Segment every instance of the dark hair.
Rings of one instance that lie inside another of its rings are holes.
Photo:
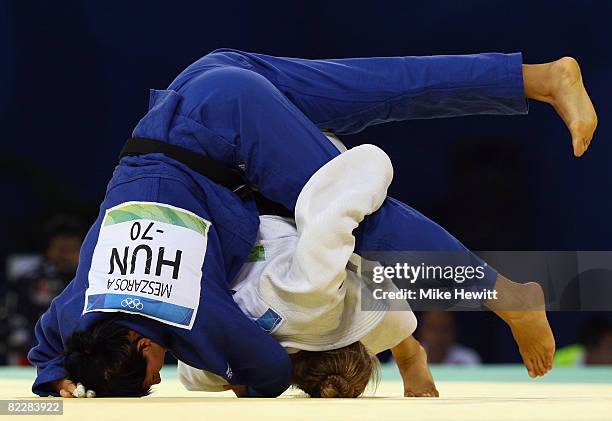
[[[378,382],[380,366],[376,356],[372,355],[361,342],[356,342],[350,345],[334,350],[314,352],[306,351],[300,351],[293,363],[293,385],[301,389],[312,397],[335,398],[356,398],[364,392],[369,382],[373,379]]]
[[[145,386],[144,382],[147,372],[147,361],[143,354],[137,350],[136,343],[129,339],[129,329],[109,320],[97,324],[88,331],[76,331],[66,342],[64,353],[67,378],[74,383],[80,382],[89,390],[94,390],[99,397],[139,397],[149,395],[151,386]]]

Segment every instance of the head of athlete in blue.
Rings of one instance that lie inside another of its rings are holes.
[[[128,328],[109,320],[97,324],[87,331],[76,332],[67,340],[64,353],[67,378],[74,383],[80,382],[88,389],[94,390],[97,397],[141,397],[149,394],[151,386],[161,382],[160,371],[163,365],[166,350],[160,345]]]

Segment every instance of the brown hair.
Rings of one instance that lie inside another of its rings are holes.
[[[301,389],[312,397],[343,398],[354,398],[360,396],[365,390],[370,380],[374,379],[378,383],[380,369],[378,359],[370,353],[360,341],[344,347],[333,350],[316,352],[304,351],[299,352],[293,362],[293,385]]]

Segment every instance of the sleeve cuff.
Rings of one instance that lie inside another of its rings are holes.
[[[59,392],[50,390],[49,383],[66,378],[67,373],[66,372],[62,365],[63,360],[63,356],[59,356],[49,361],[44,368],[39,367],[37,371],[37,376],[32,387],[32,392],[37,395],[42,397],[49,396],[59,396]]]

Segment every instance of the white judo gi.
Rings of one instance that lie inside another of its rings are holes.
[[[365,216],[374,212],[382,205],[393,176],[393,169],[389,157],[380,149],[372,145],[362,145],[347,151],[337,138],[330,138],[344,152],[317,171],[302,189],[295,207],[295,221],[277,216],[262,215],[257,243],[242,270],[232,284],[233,297],[241,310],[267,331],[290,353],[301,350],[320,351],[340,348],[360,340],[370,352],[377,353],[393,347],[412,334],[416,327],[416,320],[407,303],[402,311],[389,311],[386,302],[373,299],[372,293],[362,293],[360,288],[368,288],[361,275],[362,260],[354,253],[355,239],[352,233]],[[181,383],[189,390],[221,391],[228,381],[221,377],[179,362],[178,370]],[[388,280],[385,289],[395,288]]]

